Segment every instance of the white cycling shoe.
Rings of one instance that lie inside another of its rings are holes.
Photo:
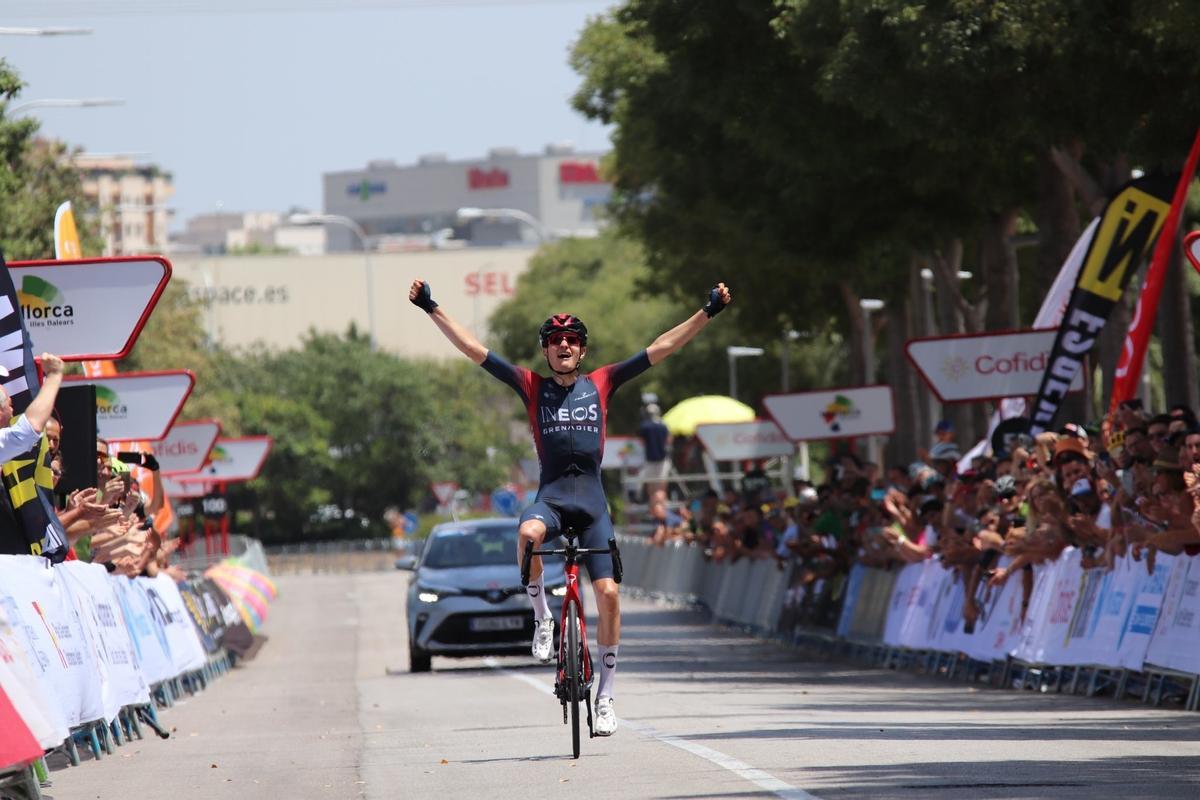
[[[596,699],[596,715],[593,727],[595,736],[611,736],[616,730],[618,726],[618,721],[615,713],[613,697],[606,697]]]
[[[531,649],[533,657],[544,663],[549,663],[552,658],[554,622],[553,617],[535,621],[535,631]]]

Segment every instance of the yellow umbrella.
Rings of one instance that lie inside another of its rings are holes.
[[[750,407],[730,397],[714,395],[703,395],[684,400],[663,414],[663,421],[673,435],[693,435],[697,426],[703,424],[745,422],[756,420],[755,411]]]

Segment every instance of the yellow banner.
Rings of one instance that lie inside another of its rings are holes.
[[[60,205],[56,211],[54,224],[55,254],[56,260],[70,260],[82,258],[81,246],[70,200]]]
[[[1128,282],[1128,273],[1137,269],[1142,258],[1164,224],[1171,203],[1132,186],[1127,187],[1110,202],[1097,232],[1078,281],[1078,287],[1105,298],[1114,303],[1120,299]]]

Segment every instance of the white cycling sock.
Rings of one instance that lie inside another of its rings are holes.
[[[532,579],[526,588],[527,594],[531,601],[533,607],[535,618],[540,621],[552,617],[544,587],[544,575],[539,575],[536,580]]]
[[[599,679],[596,696],[598,700],[603,697],[612,698],[612,685],[615,678],[619,645],[606,646],[600,645],[598,649],[600,662]]]

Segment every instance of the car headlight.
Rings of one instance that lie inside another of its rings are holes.
[[[434,603],[439,600],[439,596],[436,592],[428,591],[422,591],[418,593],[417,597],[420,602],[429,603]]]
[[[550,590],[551,595],[558,597],[562,597],[566,595],[567,589],[566,584],[561,586],[555,587]]]

